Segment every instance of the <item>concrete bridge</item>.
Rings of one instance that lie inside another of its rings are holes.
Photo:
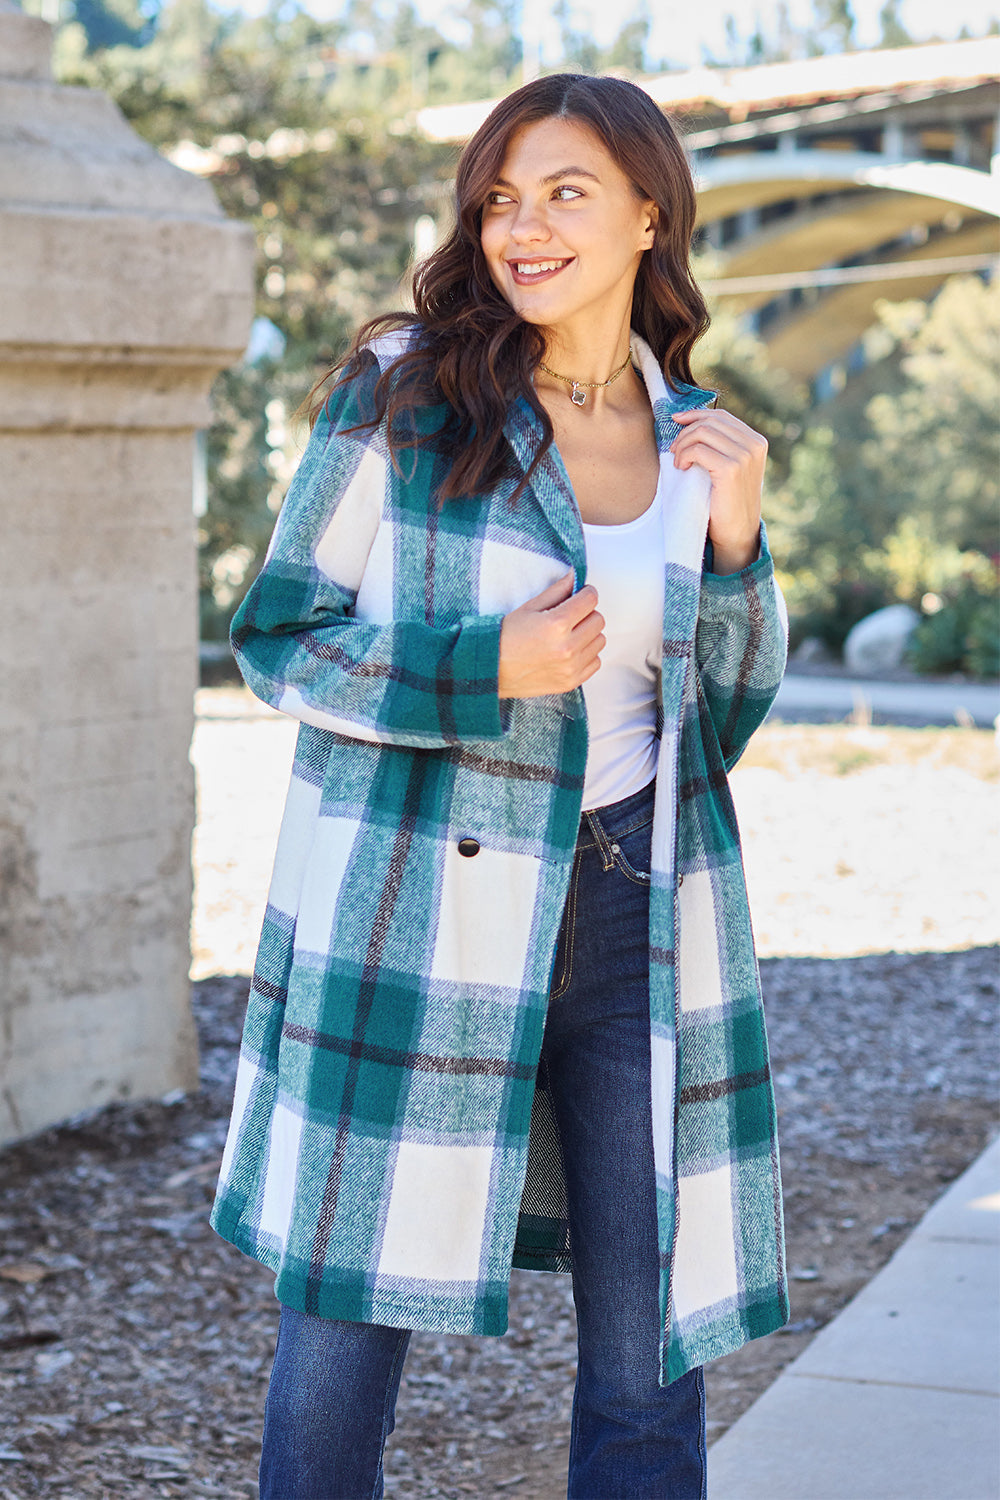
[[[677,122],[691,155],[699,197],[699,241],[712,272],[702,285],[749,318],[777,364],[825,392],[861,357],[860,339],[873,320],[875,299],[928,298],[951,273],[995,269],[1000,248],[1000,36],[982,39],[843,54],[741,69],[699,69],[634,80]],[[431,139],[457,142],[470,136],[495,101],[423,109],[417,119]]]

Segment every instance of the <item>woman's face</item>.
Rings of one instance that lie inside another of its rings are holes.
[[[585,125],[556,116],[523,128],[512,137],[498,177],[483,209],[481,242],[492,278],[506,300],[525,321],[556,330],[562,325],[586,327],[587,320],[627,314],[642,253],[654,243],[656,205],[640,198],[598,138]]]

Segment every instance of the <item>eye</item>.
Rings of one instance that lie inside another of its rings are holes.
[[[512,201],[510,195],[500,190],[493,190],[487,195],[486,206],[494,206],[507,204]]]
[[[583,196],[583,191],[568,184],[563,184],[556,188],[553,196],[560,201],[570,201]]]

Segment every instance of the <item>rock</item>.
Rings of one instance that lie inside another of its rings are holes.
[[[844,663],[851,672],[868,673],[895,669],[902,665],[908,642],[920,618],[916,611],[903,603],[880,609],[862,619],[848,634],[844,644]]]
[[[825,642],[821,638],[814,636],[808,636],[803,639],[791,654],[789,660],[796,664],[809,664],[826,662],[831,659],[831,653]]]

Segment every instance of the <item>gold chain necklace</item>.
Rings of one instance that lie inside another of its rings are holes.
[[[605,388],[609,386],[622,375],[631,362],[632,354],[630,350],[625,360],[611,375],[608,379],[602,382],[583,382],[559,374],[540,361],[538,367],[549,376],[572,387],[570,394],[571,401],[578,406],[583,406],[586,401],[586,391]]]

